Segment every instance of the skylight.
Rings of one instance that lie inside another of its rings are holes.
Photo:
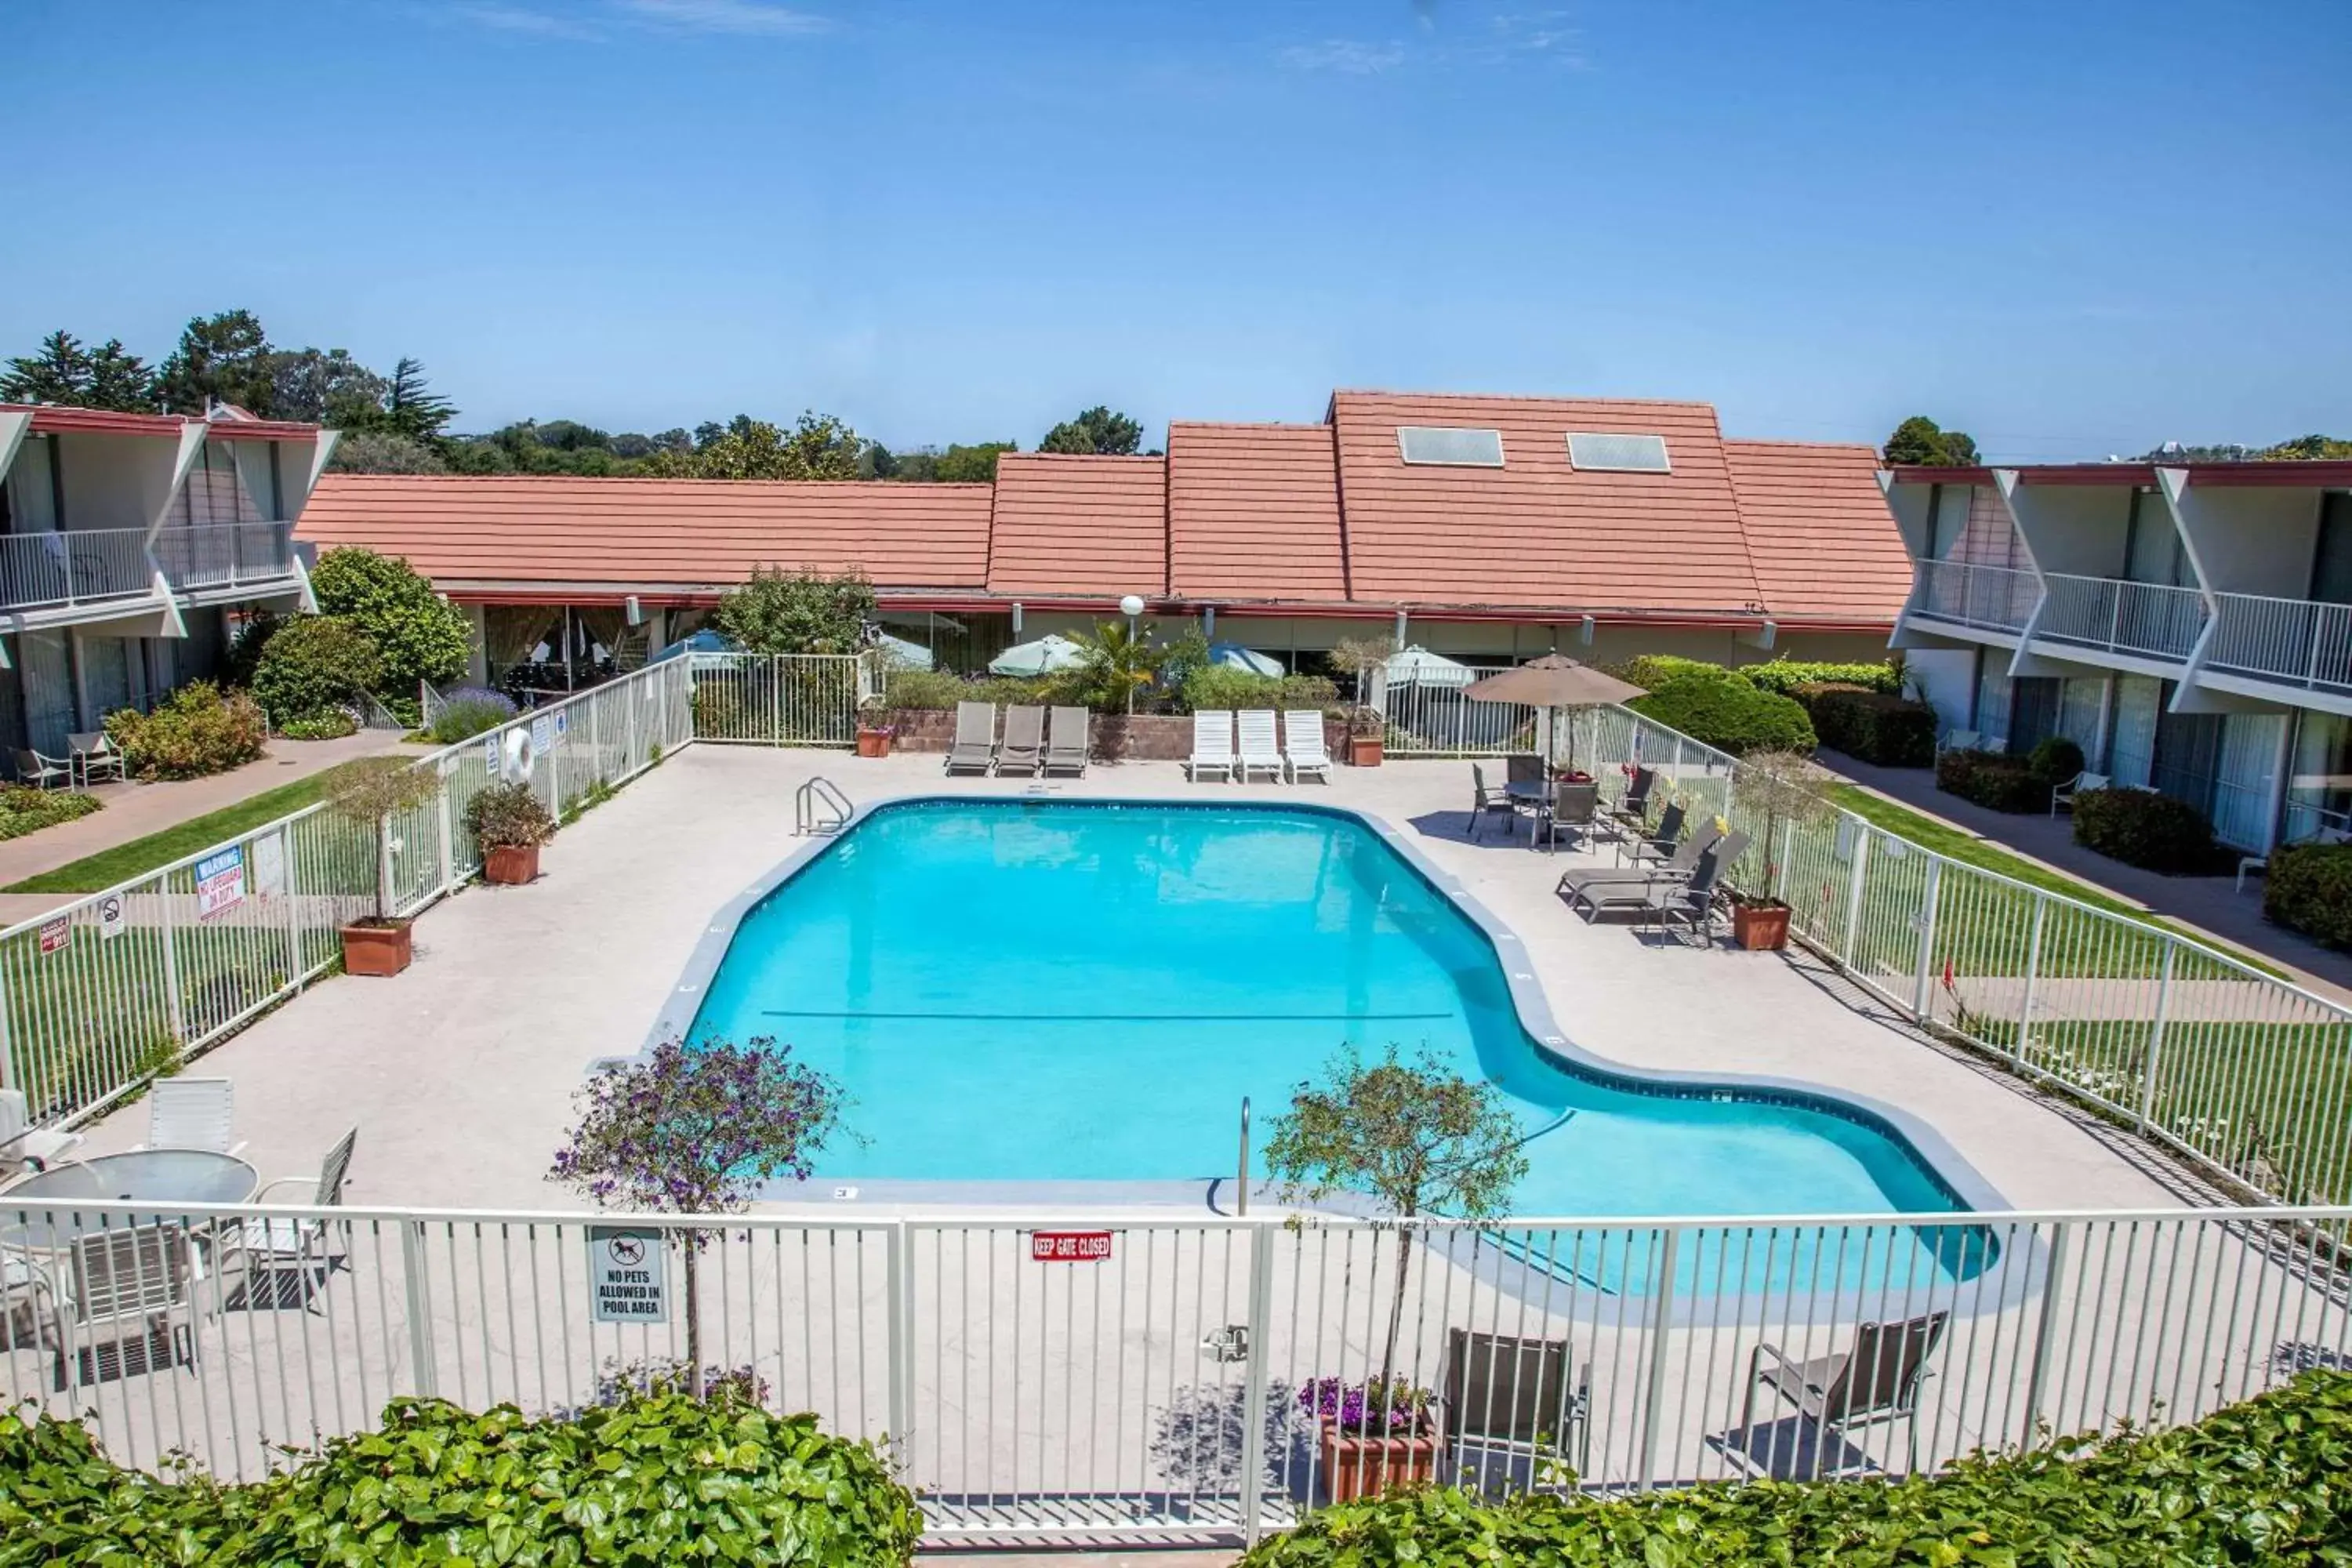
[[[1402,461],[1410,465],[1466,466],[1498,468],[1505,466],[1500,431],[1491,428],[1440,426],[1399,426],[1398,438]]]
[[[1658,473],[1672,472],[1664,438],[1659,435],[1570,432],[1566,437],[1571,467],[1579,470]]]

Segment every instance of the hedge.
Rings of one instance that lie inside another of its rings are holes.
[[[1935,1477],[1799,1483],[1757,1480],[1612,1499],[1540,1493],[1491,1504],[1457,1489],[1428,1489],[1328,1509],[1244,1556],[1243,1568],[1493,1568],[1517,1563],[1553,1568],[1835,1563],[1840,1568],[1893,1568],[1896,1565],[2102,1565],[2345,1563],[2352,1552],[2352,1375],[2315,1371],[2257,1398],[2174,1430],[2068,1439],[2020,1455],[1963,1459]]]
[[[383,666],[375,645],[357,622],[334,616],[303,615],[287,621],[269,637],[256,665],[252,680],[252,695],[280,727],[356,703],[379,684]]]
[[[381,1430],[332,1439],[297,1468],[245,1485],[161,1480],[112,1464],[79,1423],[0,1418],[0,1566],[203,1563],[221,1568],[286,1564],[791,1563],[856,1568],[908,1563],[923,1524],[914,1499],[869,1446],[821,1433],[814,1415],[773,1416],[725,1384],[704,1402],[664,1387],[563,1415],[534,1419],[508,1405],[474,1415],[441,1400],[395,1399]]]
[[[1782,750],[1811,753],[1817,744],[1813,727],[1803,708],[1791,699],[1762,691],[1722,669],[1679,674],[1625,705],[1635,712],[1735,756],[1753,751]]]
[[[2352,845],[2314,843],[2287,846],[2272,851],[2264,892],[2264,914],[2273,922],[2302,932],[2327,945],[2352,950]]]
[[[121,709],[106,717],[105,731],[115,746],[124,753],[130,773],[142,778],[184,779],[225,772],[261,756],[267,741],[267,723],[261,708],[243,691],[224,692],[210,681],[198,680],[178,689],[145,715],[133,709]]]
[[[1937,788],[1991,810],[2015,814],[2049,811],[2053,789],[2061,780],[2051,780],[2025,759],[1981,750],[1951,750],[1938,754],[1935,760]]]
[[[1901,665],[1890,660],[1860,662],[1802,661],[1777,658],[1764,663],[1738,667],[1735,672],[1759,689],[1784,695],[1798,696],[1800,687],[1828,685],[1852,686],[1890,698],[1901,695],[1905,672]]]
[[[1330,709],[1339,700],[1336,684],[1327,678],[1316,676],[1268,676],[1226,667],[1212,666],[1190,672],[1179,692],[1179,703],[1185,710],[1256,709]]]
[[[2215,873],[2223,856],[2214,844],[2210,820],[2204,813],[2185,803],[2147,789],[2115,788],[2080,793],[2074,800],[2074,837],[2076,843],[2123,863],[2170,875],[2202,875]]]
[[[1849,684],[1807,683],[1793,688],[1791,694],[1805,708],[1822,745],[1865,762],[1884,766],[1925,767],[1935,763],[1938,718],[1931,706]]]

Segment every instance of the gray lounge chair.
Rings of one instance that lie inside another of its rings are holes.
[[[1003,741],[997,754],[997,775],[1013,774],[1036,775],[1044,763],[1045,710],[1040,705],[1013,705],[1006,710]]]
[[[1647,887],[1641,911],[1644,923],[1654,918],[1662,932],[1678,921],[1695,934],[1705,937],[1724,878],[1744,854],[1749,841],[1747,833],[1734,831],[1703,851],[1689,879],[1675,882],[1660,881]]]
[[[1580,1475],[1589,1471],[1590,1420],[1590,1367],[1578,1366],[1571,1384],[1568,1340],[1549,1341],[1452,1328],[1448,1331],[1440,1399],[1444,1440],[1456,1485],[1491,1495],[1525,1491],[1541,1482],[1546,1463],[1564,1460]]]
[[[1644,866],[1606,868],[1599,867],[1571,868],[1560,878],[1555,892],[1569,895],[1571,907],[1579,900],[1584,889],[1612,887],[1640,889],[1655,880],[1685,879],[1692,873],[1701,854],[1720,836],[1712,819],[1706,819],[1677,844],[1671,854],[1660,862]]]
[[[966,773],[986,773],[994,760],[995,706],[991,702],[961,701],[958,703],[955,738],[947,760],[946,770],[949,774]]]
[[[1753,1436],[1757,1388],[1767,1387],[1816,1426],[1816,1456],[1832,1441],[1842,1446],[1844,1434],[1853,1427],[1904,1421],[1909,1425],[1908,1469],[1917,1470],[1919,1395],[1948,1320],[1948,1312],[1938,1310],[1904,1321],[1859,1323],[1850,1350],[1800,1362],[1768,1342],[1752,1352],[1748,1385],[1741,1419],[1741,1432]]]
[[[1548,847],[1553,847],[1563,834],[1582,837],[1589,836],[1596,822],[1599,809],[1598,784],[1590,783],[1557,783],[1552,787],[1552,797],[1542,822],[1543,834]]]
[[[1082,776],[1086,770],[1089,743],[1090,715],[1084,707],[1058,706],[1051,709],[1044,765],[1048,773],[1065,772]]]
[[[1655,770],[1646,767],[1638,767],[1624,796],[1609,813],[1610,817],[1623,828],[1636,834],[1646,832],[1648,803],[1658,779]]]

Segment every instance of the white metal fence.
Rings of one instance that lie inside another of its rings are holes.
[[[695,736],[697,740],[732,743],[824,746],[854,744],[860,700],[877,690],[876,666],[867,658],[853,655],[777,656],[719,653],[688,655],[693,670]]]
[[[1384,751],[1399,757],[1486,755],[1537,748],[1540,711],[1524,705],[1477,700],[1465,696],[1466,688],[1493,670],[1464,668],[1415,670],[1406,679],[1389,675],[1374,682],[1372,700],[1384,718]]]
[[[1947,560],[1922,560],[1916,563],[1917,584],[1907,610],[1914,616],[1928,616],[1976,627],[2016,631],[2024,626],[2041,597],[2041,583],[2032,571]]]
[[[596,1402],[632,1370],[680,1364],[688,1355],[682,1237],[695,1234],[701,1362],[747,1374],[773,1409],[816,1411],[831,1430],[888,1442],[940,1539],[1244,1536],[1290,1520],[1362,1472],[1301,1396],[1323,1380],[1360,1386],[1388,1368],[1432,1398],[1410,1470],[1503,1491],[1544,1483],[1620,1492],[1711,1479],[1897,1473],[2119,1422],[2186,1422],[2310,1367],[2352,1361],[2344,1246],[2352,1209],[1712,1220],[1513,1220],[1485,1225],[1117,1215],[700,1219],[315,1208],[131,1213],[121,1205],[0,1204],[0,1222],[41,1285],[19,1294],[0,1362],[0,1395],[89,1417],[116,1458],[149,1467],[177,1450],[222,1478],[249,1478],[329,1436],[371,1426],[394,1394],[552,1413]],[[641,1229],[658,1317],[622,1324],[594,1321],[595,1225]],[[128,1326],[107,1309],[136,1278],[142,1307]]]

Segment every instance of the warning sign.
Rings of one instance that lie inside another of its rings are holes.
[[[199,920],[210,919],[244,902],[246,896],[246,865],[242,846],[231,846],[196,862],[195,874]]]
[[[70,917],[59,916],[43,923],[39,930],[39,952],[45,955],[63,950],[70,943],[72,931]]]
[[[1112,1232],[1106,1231],[1037,1231],[1031,1234],[1033,1261],[1074,1262],[1107,1261],[1112,1255]]]
[[[593,1226],[589,1227],[590,1280],[593,1321],[600,1322],[658,1322],[667,1321],[663,1234],[657,1229]]]

